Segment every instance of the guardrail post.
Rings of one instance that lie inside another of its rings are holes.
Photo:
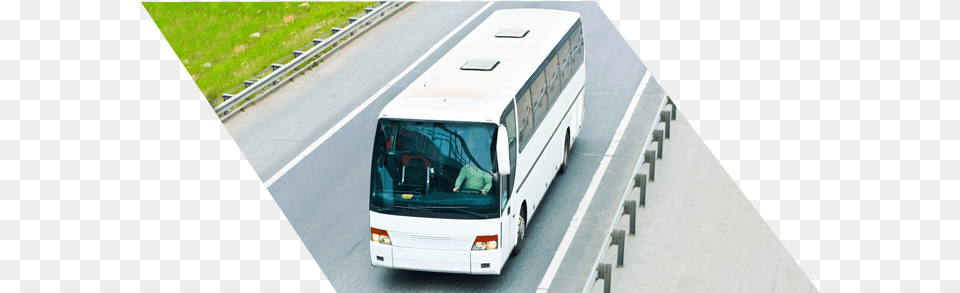
[[[655,129],[653,132],[653,140],[657,141],[657,157],[658,159],[662,159],[663,146],[664,138],[664,131],[659,129]]]
[[[244,87],[246,88],[254,84],[255,82],[255,80],[247,80],[245,81],[244,82]]]
[[[305,70],[322,61],[322,59],[298,58],[308,54],[312,56],[323,56],[324,50],[317,50],[326,47],[336,48],[338,39],[331,43],[329,38],[318,37],[311,40],[314,47],[309,50],[293,52],[294,61],[283,64],[278,61],[256,76],[263,75],[261,80],[251,79],[252,83],[244,82],[244,89],[239,91],[232,99],[228,98],[228,103],[221,103],[217,105],[211,105],[219,117],[224,120],[230,117],[230,108],[242,109],[244,106],[243,101],[250,101],[260,98],[274,90],[269,85],[276,86],[286,81],[292,81],[295,75],[287,73],[301,74]],[[393,7],[401,7],[409,2],[381,1],[379,5],[375,4],[365,8],[363,13],[359,13],[348,19],[350,24],[342,23],[336,25],[344,27],[338,27],[331,29],[333,33],[344,31],[349,31],[349,35],[353,36],[360,32],[364,31],[363,27],[374,22],[378,22],[386,16],[386,12],[394,11]],[[379,16],[371,14],[380,11]],[[272,74],[263,74],[272,70]],[[278,74],[278,69],[284,74]],[[287,56],[280,60],[287,60]],[[388,3],[392,5],[382,6]],[[217,98],[210,102],[215,102]],[[331,35],[325,33],[322,35]],[[315,46],[323,46],[320,48]]]
[[[671,112],[669,111],[661,111],[661,122],[665,122],[665,129],[664,127],[665,133],[665,137],[669,139],[670,137],[670,132],[671,116],[670,118]]]
[[[635,174],[635,186],[633,187],[639,187],[640,189],[639,203],[639,207],[645,207],[645,200],[646,186],[647,178],[646,174]]]
[[[604,279],[604,293],[608,293],[610,292],[612,277],[611,279],[612,268],[611,264],[604,263],[600,263],[597,268],[597,276],[595,280]]]
[[[617,245],[618,247],[617,263],[617,267],[623,267],[624,251],[625,247],[624,242],[625,244],[625,231],[617,229],[611,232],[612,241],[610,245]]]
[[[623,207],[624,209],[624,214],[630,214],[629,229],[629,235],[635,235],[636,225],[636,217],[637,205],[636,201],[630,200],[626,200]]]
[[[650,150],[645,152],[645,163],[649,163],[649,181],[655,181],[655,166],[656,151]]]
[[[221,97],[223,100],[225,102],[234,96],[235,95],[229,94],[223,94]]]
[[[667,98],[667,103],[671,105],[671,120],[676,120],[677,105],[676,107],[676,105],[668,95]]]

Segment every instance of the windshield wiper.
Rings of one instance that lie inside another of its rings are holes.
[[[413,210],[427,210],[435,212],[440,211],[453,211],[474,216],[478,218],[485,219],[489,218],[489,216],[463,209],[468,207],[464,206],[460,207],[420,207],[398,206],[394,206],[390,208],[382,208],[376,211],[378,212],[383,211],[396,210],[397,208]]]
[[[460,212],[460,213],[472,215],[483,219],[490,218],[486,215],[482,214],[463,209],[465,208],[469,208],[464,206],[465,207],[423,207],[422,209],[436,210],[453,211]]]
[[[373,211],[377,212],[392,211],[397,209],[393,207],[383,207],[381,208],[377,208]]]

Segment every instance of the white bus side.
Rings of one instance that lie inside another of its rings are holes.
[[[585,81],[586,71],[583,56],[582,29],[579,20],[571,28],[565,40],[561,40],[554,52],[543,61],[544,65],[530,77],[530,81],[522,88],[515,101],[519,151],[511,180],[515,197],[511,197],[510,208],[526,220],[532,219],[550,184],[563,166],[568,151],[577,137],[582,126],[584,110]],[[516,223],[510,226],[518,230],[526,227],[519,227],[520,223]],[[542,118],[536,117],[543,114],[545,109],[546,115]]]

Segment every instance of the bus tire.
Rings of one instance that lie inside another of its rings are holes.
[[[525,213],[522,213],[520,217],[519,216],[518,231],[517,236],[516,243],[511,253],[512,256],[516,256],[520,253],[525,236],[525,228],[526,224]]]
[[[562,158],[562,163],[559,169],[559,173],[565,173],[568,167],[568,161],[570,145],[570,137],[569,132],[568,130],[566,134]]]

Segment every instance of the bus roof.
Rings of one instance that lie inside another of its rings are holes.
[[[381,118],[456,121],[498,122],[503,111],[555,47],[577,22],[581,16],[577,13],[557,10],[537,9],[507,9],[494,12],[453,48],[413,82],[382,110]],[[469,60],[490,59],[500,61],[491,71],[461,69]],[[517,29],[530,31],[521,38],[495,37],[499,33],[517,34]]]

